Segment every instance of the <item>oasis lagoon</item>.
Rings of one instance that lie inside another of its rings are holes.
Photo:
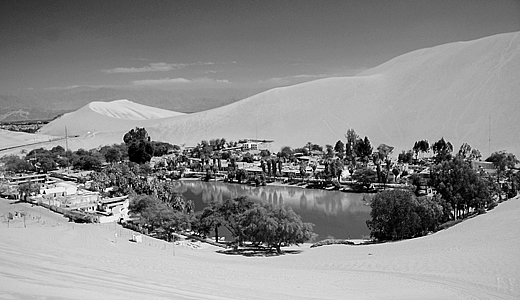
[[[355,239],[368,238],[370,233],[365,222],[370,219],[370,207],[364,204],[363,197],[367,194],[359,193],[348,193],[337,191],[330,191],[289,186],[280,186],[272,185],[257,187],[240,184],[231,184],[220,182],[188,181],[176,181],[176,191],[194,202],[196,211],[200,211],[208,204],[212,202],[221,202],[226,199],[232,199],[245,196],[254,201],[288,206],[301,216],[303,221],[315,224],[314,231],[318,235],[317,240],[333,237],[341,239]]]

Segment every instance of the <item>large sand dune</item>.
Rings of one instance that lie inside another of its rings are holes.
[[[108,102],[95,101],[74,112],[68,113],[44,126],[39,133],[52,135],[65,136],[65,126],[69,135],[87,135],[91,133],[102,132],[112,132],[127,131],[137,126],[142,127],[150,126],[155,123],[160,119],[175,116],[184,115],[184,113],[180,113],[135,103],[125,99]]]
[[[225,137],[229,139],[248,138],[274,139],[277,145],[303,146],[308,141],[333,144],[339,139],[344,139],[344,132],[353,127],[359,134],[369,136],[374,144],[387,143],[399,149],[410,149],[415,141],[421,139],[437,140],[443,137],[453,142],[457,147],[466,142],[486,153],[490,145],[492,151],[504,149],[516,152],[520,151],[520,119],[517,114],[520,110],[520,32],[493,36],[474,41],[454,43],[416,51],[403,55],[354,77],[329,78],[288,87],[274,89],[221,108],[173,119],[166,119],[150,129],[152,136],[172,142],[194,143],[204,138]]]
[[[202,140],[224,137],[228,140],[247,138],[269,139],[276,141],[271,150],[278,151],[281,146],[301,147],[309,141],[321,144],[333,144],[339,139],[344,139],[344,133],[352,127],[362,136],[367,135],[375,146],[381,143],[386,143],[396,147],[397,151],[410,149],[418,139],[427,139],[433,142],[443,137],[452,142],[456,149],[465,141],[486,155],[491,151],[504,150],[520,153],[520,119],[517,114],[520,110],[520,32],[492,36],[473,41],[452,43],[405,54],[353,77],[328,78],[292,86],[273,89],[223,107],[197,113],[156,119],[142,120],[115,119],[84,108],[74,113],[70,118],[62,117],[43,128],[42,133],[58,135],[66,125],[72,133],[83,134],[95,131],[99,132],[71,142],[71,148],[94,147],[104,144],[119,143],[128,127],[145,126],[153,139],[178,144],[194,145]]]
[[[0,200],[0,213],[24,209],[30,214],[26,219],[26,229],[21,218],[11,223],[0,222],[0,299],[6,299],[512,299],[520,299],[520,257],[517,252],[520,247],[520,199],[516,198],[503,203],[488,213],[466,221],[456,226],[429,236],[400,242],[366,246],[326,246],[312,249],[307,245],[291,248],[297,251],[279,257],[249,257],[221,254],[211,245],[196,249],[186,244],[176,246],[146,237],[143,244],[129,243],[130,232],[112,225],[84,225],[67,223],[63,218],[48,211],[22,204],[11,205],[5,200]],[[116,239],[114,232],[121,234]],[[36,218],[42,216],[39,223]]]

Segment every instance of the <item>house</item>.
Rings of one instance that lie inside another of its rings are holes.
[[[42,204],[73,210],[80,210],[86,212],[94,212],[96,209],[98,201],[101,198],[98,192],[85,191],[81,190],[75,193],[71,194],[67,194],[66,189],[64,191],[64,187],[54,187],[46,190],[46,194],[40,194],[31,198],[31,202],[32,201]]]
[[[33,183],[44,183],[48,181],[48,175],[46,174],[23,174],[25,175],[20,175],[9,177],[6,178],[9,183],[9,184],[14,185],[20,185],[20,184],[32,182]]]
[[[490,175],[492,175],[496,174],[497,171],[495,167],[492,162],[480,161],[472,161],[471,164],[472,168],[477,171],[483,171]]]
[[[97,211],[99,223],[106,223],[115,221],[120,222],[129,221],[129,201],[128,196],[120,196],[122,197],[107,198],[103,198],[98,201]]]
[[[242,144],[242,151],[254,151],[258,150],[258,143],[251,142],[247,142]]]
[[[60,182],[54,184],[48,185],[45,187],[40,188],[40,194],[47,198],[50,197],[56,198],[57,196],[61,196],[72,195],[76,194],[78,189],[76,185],[65,182]]]
[[[246,139],[245,141],[241,143],[241,150],[244,151],[253,151],[270,150],[271,146],[271,145],[274,141],[270,140],[252,139]]]

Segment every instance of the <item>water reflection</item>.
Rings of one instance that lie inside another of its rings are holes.
[[[315,232],[319,234],[320,239],[330,236],[337,238],[357,238],[366,237],[369,233],[366,222],[369,218],[370,208],[363,203],[363,194],[334,191],[315,190],[286,186],[273,186],[257,187],[235,184],[227,184],[219,182],[187,181],[177,181],[175,190],[195,202],[195,210],[202,210],[208,203],[215,202],[221,203],[225,199],[230,199],[242,196],[246,196],[253,201],[264,202],[289,206],[300,215],[305,222],[311,222],[315,224]]]

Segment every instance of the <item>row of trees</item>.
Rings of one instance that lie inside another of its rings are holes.
[[[255,203],[244,197],[225,200],[221,203],[211,203],[201,212],[194,215],[192,205],[170,205],[159,197],[148,195],[140,195],[133,198],[130,204],[131,214],[135,217],[140,228],[149,232],[162,233],[169,241],[175,232],[191,229],[203,235],[208,235],[214,231],[216,240],[219,240],[219,228],[226,228],[232,235],[235,247],[243,246],[246,241],[257,247],[264,245],[281,253],[281,247],[305,242],[313,239],[315,235],[312,230],[314,224],[302,222],[301,217],[290,208],[268,204]],[[191,202],[178,194],[174,196],[176,204]]]
[[[437,191],[437,195],[431,198],[423,197],[418,197],[411,191],[385,191],[377,194],[371,202],[371,220],[367,222],[373,237],[383,240],[395,240],[420,236],[436,230],[440,223],[452,220],[462,219],[476,213],[481,214],[494,207],[505,197],[510,198],[517,194],[520,183],[520,174],[513,169],[518,162],[514,154],[503,151],[493,153],[485,161],[493,163],[496,170],[496,175],[492,175],[473,167],[472,162],[481,158],[480,152],[464,142],[457,154],[452,155],[453,145],[442,138],[431,147],[435,155],[433,161],[426,164],[430,169],[429,178],[424,178],[415,174],[411,176],[412,184],[416,186],[416,193],[421,185],[429,185]],[[414,147],[414,152],[423,152],[429,149],[428,141],[418,141]]]
[[[441,197],[431,198],[425,196],[417,198],[413,192],[405,190],[386,190],[377,194],[371,201],[371,220],[367,221],[367,225],[371,232],[371,236],[379,240],[398,240],[412,238],[424,235],[432,231],[436,231],[439,225],[447,220],[449,217],[445,212],[445,207],[443,207]]]
[[[117,158],[114,158],[115,152],[120,153],[119,146],[115,145],[113,146],[105,146],[99,150],[93,149],[88,151],[81,149],[74,151],[66,151],[63,147],[57,146],[49,150],[42,148],[32,150],[22,158],[13,155],[2,158],[2,160],[5,164],[5,170],[12,173],[35,172],[47,173],[58,168],[64,168],[71,167],[75,169],[86,170],[93,170],[100,169],[104,161],[118,161],[124,158],[121,154],[117,155]]]
[[[412,163],[415,155],[415,160],[418,162],[419,154],[423,154],[423,155],[432,151],[435,157],[436,162],[439,162],[451,159],[453,157],[452,153],[454,149],[452,143],[445,140],[443,136],[440,140],[431,145],[428,140],[422,140],[416,141],[414,145],[411,150],[407,151],[403,151],[399,154],[398,159],[399,162]],[[463,143],[460,148],[456,156],[466,160],[472,161],[481,160],[482,156],[479,150],[472,148],[468,143]]]
[[[242,244],[246,241],[252,242],[254,246],[264,245],[280,253],[282,246],[286,245],[299,244],[313,239],[315,235],[313,232],[313,224],[302,222],[301,217],[294,212],[290,207],[279,206],[263,203],[255,203],[244,197],[224,200],[223,203],[211,203],[198,215],[196,228],[198,232],[207,235],[213,230],[218,241],[218,227],[225,227],[232,235],[237,246]]]
[[[14,173],[33,172],[39,172],[44,173],[61,168],[66,168],[70,167],[77,170],[100,170],[104,163],[115,163],[127,160],[141,164],[149,162],[152,156],[162,156],[173,150],[180,150],[179,146],[168,144],[170,143],[151,141],[145,128],[136,128],[129,131],[123,138],[124,143],[104,146],[98,149],[92,149],[88,150],[82,149],[75,151],[66,150],[60,146],[56,146],[51,149],[40,148],[32,150],[23,157],[12,155],[1,158],[5,171]]]

